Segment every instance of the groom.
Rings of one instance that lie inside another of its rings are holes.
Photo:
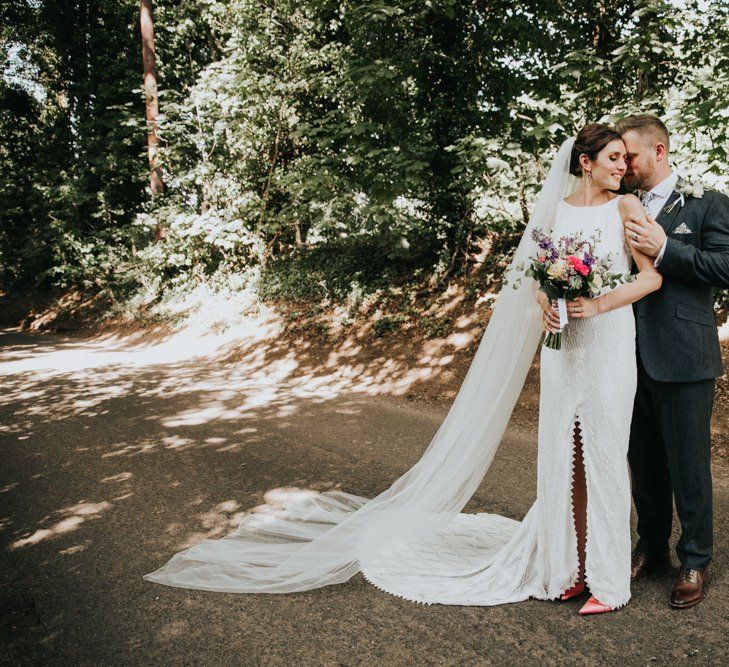
[[[729,287],[729,197],[687,184],[669,166],[669,134],[659,118],[648,114],[628,117],[616,124],[627,148],[627,170],[623,181],[629,190],[636,190],[649,216],[647,224],[636,219],[625,223],[627,238],[638,249],[652,258],[663,277],[662,289],[635,303],[638,379],[628,456],[631,469],[639,539],[633,554],[631,576],[634,581],[647,572],[670,568],[669,544],[674,500],[682,532],[676,550],[681,566],[668,603],[675,608],[689,608],[701,602],[706,594],[712,550],[712,486],[710,464],[710,427],[715,378],[723,374],[722,361],[713,309],[714,287]]]

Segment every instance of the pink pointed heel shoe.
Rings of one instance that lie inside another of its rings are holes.
[[[576,584],[572,587],[566,590],[560,597],[561,600],[564,601],[577,597],[582,594],[585,590],[585,581]]]
[[[603,613],[613,611],[612,608],[600,602],[592,595],[579,611],[579,615],[589,615]]]

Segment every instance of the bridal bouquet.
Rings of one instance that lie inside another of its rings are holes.
[[[563,236],[556,243],[540,229],[534,229],[532,237],[538,246],[537,256],[531,259],[524,275],[535,279],[550,300],[557,300],[560,324],[560,329],[557,333],[547,332],[544,343],[547,348],[561,350],[562,332],[568,321],[566,301],[581,297],[592,298],[598,296],[604,286],[615,287],[619,284],[632,281],[634,276],[608,272],[610,257],[598,258],[594,252],[599,240],[599,235],[584,239],[579,236]]]

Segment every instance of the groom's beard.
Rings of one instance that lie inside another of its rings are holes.
[[[650,190],[656,183],[653,182],[655,178],[655,169],[647,168],[638,173],[634,172],[629,175],[624,175],[621,187],[625,188],[627,192],[646,191]]]
[[[621,185],[621,191],[623,190],[626,192],[635,193],[639,190],[650,190],[652,186],[650,184],[650,179],[652,175],[645,175],[641,178],[634,174],[630,176],[624,176]]]

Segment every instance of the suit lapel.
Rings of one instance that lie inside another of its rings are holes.
[[[680,202],[676,201],[680,198],[680,194],[674,191],[671,194],[665,204],[656,218],[656,220],[663,228],[667,234],[670,234],[677,225],[679,213],[683,208]],[[671,209],[671,205],[675,202],[675,204]],[[670,212],[665,211],[670,208]]]

